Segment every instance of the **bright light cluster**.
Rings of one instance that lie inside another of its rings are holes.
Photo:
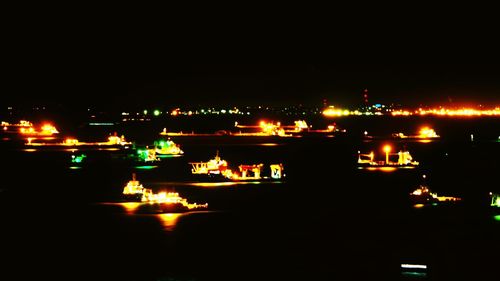
[[[500,107],[493,108],[495,109],[480,110],[471,108],[453,109],[447,109],[443,108],[437,109],[424,109],[420,108],[414,111],[404,110],[393,111],[391,114],[394,116],[425,115],[448,116],[500,116]]]
[[[419,131],[419,137],[424,138],[435,138],[439,137],[435,131],[432,128],[424,127]]]
[[[162,192],[158,193],[143,193],[142,202],[154,203],[169,204],[180,204],[190,210],[198,208],[207,208],[209,203],[202,204],[192,203],[188,203],[186,199],[179,196],[179,194],[175,192]]]
[[[348,110],[344,109],[336,108],[334,106],[330,106],[323,111],[323,115],[328,117],[341,116],[347,116],[351,115],[351,112]],[[353,111],[352,113],[354,113]]]

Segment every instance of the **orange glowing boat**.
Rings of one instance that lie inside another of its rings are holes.
[[[419,134],[417,135],[405,135],[402,133],[396,133],[392,134],[393,139],[394,138],[407,139],[435,139],[440,137],[434,130],[434,129],[426,127],[423,127],[419,132]]]
[[[32,122],[24,120],[22,120],[18,123],[13,124],[3,121],[1,123],[2,131],[5,133],[15,133],[23,136],[30,137],[49,137],[59,133],[59,132],[53,125],[49,124],[44,124],[40,127],[40,131],[36,129]]]
[[[203,204],[191,203],[188,202],[187,199],[183,198],[176,192],[165,192],[153,193],[149,191],[143,193],[141,200],[144,204],[141,205],[138,210],[139,212],[158,213],[177,213],[193,211],[198,210],[206,210],[208,207],[208,203]]]

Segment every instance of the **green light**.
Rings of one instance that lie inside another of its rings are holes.
[[[160,144],[161,147],[165,146],[165,142],[161,141]]]
[[[86,155],[84,154],[78,156],[72,155],[72,163],[82,163],[84,159],[85,157],[86,159]]]
[[[500,215],[496,215],[495,217],[494,215],[494,220],[499,221],[500,221]]]
[[[148,110],[145,110],[143,112],[145,116],[148,112]]]
[[[428,275],[424,272],[402,272],[402,275],[410,277],[425,277]]]
[[[152,113],[156,116],[158,116],[162,113],[158,110],[154,110],[154,113]]]
[[[152,166],[147,165],[143,166],[135,166],[136,169],[139,169],[148,170],[156,168],[158,166]]]
[[[492,197],[491,206],[496,207],[500,207],[500,195],[496,194],[493,194]]]

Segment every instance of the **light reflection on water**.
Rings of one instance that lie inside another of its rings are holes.
[[[170,155],[165,155],[157,154],[156,156],[159,158],[169,158],[180,157],[184,156],[182,154]]]
[[[179,186],[186,186],[207,187],[222,187],[240,185],[248,185],[271,184],[280,184],[284,182],[280,181],[227,181],[225,182],[158,182],[150,183],[150,185],[154,185]]]
[[[370,171],[377,171],[388,172],[392,172],[398,169],[397,167],[358,167],[358,169],[362,169]],[[413,168],[412,166],[411,168]]]
[[[135,166],[134,168],[138,169],[147,170],[153,169],[159,167],[155,165],[144,165],[142,166]]]
[[[135,213],[135,212],[142,203],[140,202],[125,202],[121,203],[117,203],[120,205],[124,208],[127,214],[131,215]]]
[[[124,214],[127,216],[139,218],[149,218],[154,217],[160,222],[163,227],[164,231],[170,232],[174,230],[177,224],[179,219],[183,216],[187,216],[191,214],[202,213],[212,213],[216,211],[209,211],[205,210],[201,211],[193,211],[177,213],[170,213],[148,214],[139,214],[136,212],[138,208],[147,203],[137,202],[103,202],[97,204],[101,205],[120,206],[125,212]]]
[[[278,146],[281,144],[275,143],[263,143],[259,144],[256,145],[260,146]]]
[[[177,223],[179,218],[186,214],[178,213],[166,213],[162,214],[159,214],[155,215],[162,225],[165,231],[173,231]]]

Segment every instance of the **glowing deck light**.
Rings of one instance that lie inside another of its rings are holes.
[[[390,145],[385,145],[383,149],[386,155],[386,164],[389,164],[389,153],[391,150],[392,149]]]
[[[161,114],[160,110],[154,110],[153,114],[155,115],[153,116],[159,116]]]

